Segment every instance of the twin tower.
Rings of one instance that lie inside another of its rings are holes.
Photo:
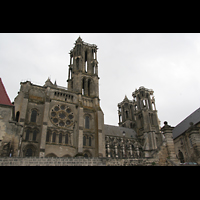
[[[154,91],[148,89],[141,87],[132,93],[133,99],[131,102],[126,96],[122,102],[118,104],[119,126],[134,129],[136,132],[139,139],[140,137],[143,144],[144,150],[153,150],[158,148],[156,147],[162,143],[162,137],[160,133],[159,121],[155,104],[155,99],[153,95]],[[75,46],[70,52],[70,61],[68,77],[68,90],[79,94],[84,97],[87,97],[93,100],[94,105],[99,107],[99,85],[97,53],[98,49],[96,45],[83,42],[80,37],[75,41]]]

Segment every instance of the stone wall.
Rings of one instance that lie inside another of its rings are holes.
[[[12,158],[9,157],[5,158],[0,158],[0,166],[105,166],[105,164],[101,159],[97,158],[56,158],[40,158],[36,157],[24,158]]]
[[[138,159],[122,159],[102,158],[79,158],[81,157],[75,158],[40,158],[36,157],[24,158],[4,157],[6,158],[0,158],[0,166],[157,166],[159,165],[158,160],[154,158]]]

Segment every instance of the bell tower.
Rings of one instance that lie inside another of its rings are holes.
[[[80,37],[76,40],[74,48],[70,51],[70,61],[68,77],[68,90],[75,92],[84,96],[91,97],[95,98],[93,97],[99,98],[99,83],[98,70],[97,51],[98,47],[94,44],[91,44],[85,43]]]
[[[119,120],[119,124],[118,122],[119,126],[120,126],[128,128],[132,128],[136,129],[136,124],[134,116],[134,106],[133,101],[131,101],[127,98],[126,94],[124,100],[120,103],[118,105],[118,110]]]
[[[77,141],[77,150],[79,155],[95,157],[105,156],[105,138],[103,130],[104,124],[104,116],[103,112],[100,107],[99,90],[98,64],[97,57],[97,53],[98,47],[94,44],[89,44],[85,42],[79,37],[76,41],[74,48],[70,52],[70,61],[68,77],[68,91],[75,93],[78,97],[78,101],[76,105],[78,114],[77,119],[76,129],[77,131],[76,135]]]
[[[133,128],[137,133],[137,137],[141,139],[143,142],[145,157],[149,157],[150,156],[150,152],[158,147],[162,142],[162,136],[160,132],[159,122],[155,105],[155,99],[153,95],[154,91],[143,87],[140,87],[137,91],[137,89],[132,93],[133,99],[134,100],[127,100],[129,99],[125,96],[124,100],[120,103],[118,105],[119,111],[118,109],[119,121],[119,126],[130,128]]]

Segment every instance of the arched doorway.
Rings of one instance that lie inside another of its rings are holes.
[[[26,145],[23,150],[23,156],[26,157],[35,157],[36,155],[36,149],[37,149],[34,145],[30,144],[31,145]]]
[[[83,155],[85,158],[92,157],[92,155],[90,151],[88,150],[87,150],[83,152]]]

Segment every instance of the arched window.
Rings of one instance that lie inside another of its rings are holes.
[[[34,130],[33,133],[33,141],[36,141],[38,131],[36,130]]]
[[[91,80],[89,78],[88,83],[88,96],[90,96],[91,88]]]
[[[53,142],[55,143],[56,141],[56,133],[54,131],[52,141]]]
[[[85,119],[85,128],[88,129],[89,129],[89,116],[86,116]]]
[[[79,58],[77,58],[76,61],[77,71],[79,68]]]
[[[19,117],[20,113],[21,112],[17,111],[16,116],[16,121],[19,122]]]
[[[62,133],[60,133],[59,136],[59,143],[62,143]]]
[[[26,135],[25,140],[29,140],[30,129],[27,129],[26,131]]]
[[[47,133],[46,138],[46,142],[50,142],[50,139],[51,131],[48,130]]]
[[[65,144],[68,144],[68,134],[66,134],[65,137]]]
[[[89,146],[91,146],[92,140],[90,136],[89,139]]]
[[[125,111],[126,115],[126,119],[128,119],[128,111]]]
[[[82,90],[81,93],[82,91],[82,95],[85,95],[85,79],[83,79],[82,82]]]
[[[36,122],[37,112],[36,110],[32,110],[31,117],[31,122]]]
[[[86,136],[83,136],[83,146],[86,146]]]

